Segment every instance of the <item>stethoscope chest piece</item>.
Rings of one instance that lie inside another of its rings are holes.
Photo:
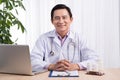
[[[52,50],[50,53],[53,57],[54,53]]]

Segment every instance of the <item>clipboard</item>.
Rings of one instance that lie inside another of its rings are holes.
[[[79,77],[78,71],[76,70],[72,71],[51,71],[50,70],[49,77]]]

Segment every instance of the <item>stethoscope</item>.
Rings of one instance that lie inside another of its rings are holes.
[[[74,55],[73,56],[71,60],[72,62],[74,59],[75,55],[75,51],[76,45],[75,47],[75,42],[71,39],[67,46],[67,57],[69,61],[70,59],[70,55],[69,55],[71,50],[72,50]],[[53,56],[54,56],[55,52],[53,50],[53,38],[51,41],[51,48],[50,55]]]
[[[51,44],[51,48],[50,55],[54,56],[55,53],[53,51],[53,39],[52,37]]]

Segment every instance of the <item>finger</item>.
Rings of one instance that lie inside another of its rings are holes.
[[[66,70],[69,66],[70,68],[71,63],[67,60],[60,60],[62,61],[58,61],[57,64],[57,68],[61,67],[65,67]]]
[[[65,65],[63,64],[59,64],[56,66],[56,70],[61,70],[59,71],[64,70],[66,69],[64,69]]]
[[[68,67],[72,64],[71,63],[67,61],[63,61],[65,62],[61,63]]]
[[[61,60],[57,62],[58,64],[64,62],[64,60]]]
[[[58,62],[67,61],[65,62],[70,62],[70,61],[66,59],[63,59],[58,61]]]
[[[56,68],[64,67],[65,65],[62,63],[57,63],[56,66]]]
[[[64,67],[60,67],[55,70],[59,71],[64,71],[66,69]]]
[[[70,61],[65,59],[62,61],[69,63],[70,63]]]
[[[69,66],[64,66],[65,71],[66,70],[69,70]]]
[[[70,61],[65,59],[63,60],[58,61],[61,63],[65,62],[70,63]]]

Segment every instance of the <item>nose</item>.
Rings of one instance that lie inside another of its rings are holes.
[[[64,21],[61,17],[59,20],[59,23],[63,23]]]

